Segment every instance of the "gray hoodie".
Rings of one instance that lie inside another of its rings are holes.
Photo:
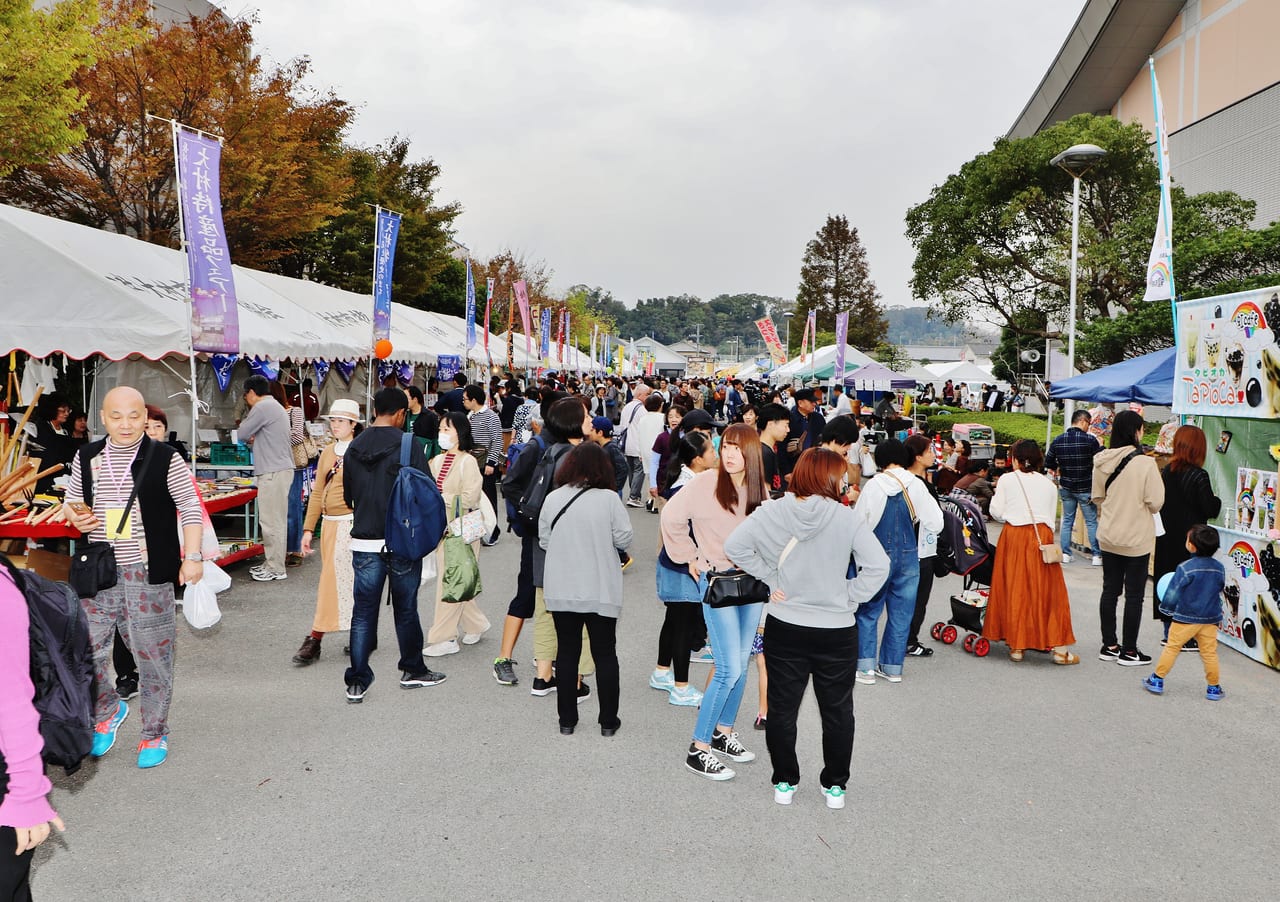
[[[890,562],[870,526],[858,522],[852,510],[830,499],[814,496],[801,500],[791,494],[763,504],[732,532],[725,544],[725,554],[734,564],[785,594],[785,601],[770,601],[767,614],[800,627],[839,628],[853,626],[858,605],[871,599],[887,579]],[[859,574],[855,580],[846,579],[850,556],[856,560]],[[778,561],[792,536],[798,540],[778,571]]]

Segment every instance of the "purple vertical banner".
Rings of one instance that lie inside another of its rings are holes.
[[[375,244],[374,289],[374,326],[373,341],[390,338],[392,275],[393,271],[395,250],[400,222],[400,214],[379,210],[377,214]]]
[[[843,383],[846,364],[846,346],[849,312],[845,311],[836,315],[835,326],[836,356],[834,365],[833,380],[839,384]]]
[[[549,358],[550,352],[551,318],[552,311],[549,306],[542,310],[542,316],[540,332],[540,356],[545,364]]]
[[[177,167],[188,261],[191,300],[192,344],[194,350],[221,353],[237,353],[239,349],[238,309],[230,257],[220,205],[220,144],[217,139],[178,127],[177,138]]]
[[[315,388],[318,390],[322,389],[325,381],[330,371],[331,367],[330,363],[325,360],[317,360],[312,363],[317,379]]]
[[[466,335],[468,349],[474,346],[476,342],[476,298],[475,287],[470,258],[466,262],[465,305],[467,334]]]

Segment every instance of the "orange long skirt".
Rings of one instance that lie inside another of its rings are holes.
[[[1039,544],[1055,541],[1052,529],[1042,524],[1038,526],[1004,526],[999,540],[982,636],[991,641],[1005,641],[1011,649],[1031,649],[1046,650],[1075,643],[1069,601],[1061,564],[1046,565],[1041,558]]]

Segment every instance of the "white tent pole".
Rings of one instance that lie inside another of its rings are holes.
[[[191,443],[189,447],[192,461],[195,462],[198,443],[199,400],[197,389],[196,352],[194,348],[194,330],[193,315],[194,301],[191,290],[191,274],[189,261],[184,270],[186,293],[187,331],[190,384],[191,420]],[[171,126],[175,179],[175,188],[178,196],[177,211],[178,209],[180,245],[185,257],[188,252],[182,198],[181,175],[179,167],[179,123],[175,120],[168,120]]]

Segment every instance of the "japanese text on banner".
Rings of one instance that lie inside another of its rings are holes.
[[[220,144],[218,140],[180,127],[177,134],[179,191],[182,203],[190,280],[192,332],[191,338],[193,350],[223,353],[239,352],[238,305],[220,205]]]

